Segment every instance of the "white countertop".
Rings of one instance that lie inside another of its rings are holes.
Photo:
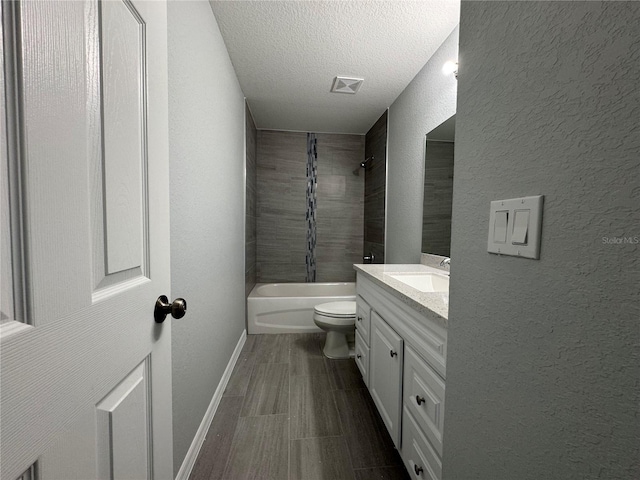
[[[431,317],[435,314],[442,319],[443,327],[447,325],[449,305],[449,294],[440,292],[422,292],[402,282],[391,277],[389,273],[426,273],[447,274],[442,270],[421,264],[354,264],[354,269],[365,276],[412,308],[425,315]]]

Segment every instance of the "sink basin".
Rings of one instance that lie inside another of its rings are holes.
[[[389,274],[389,276],[405,284],[422,292],[438,292],[449,293],[449,278],[448,276],[429,273],[399,273],[397,274]]]

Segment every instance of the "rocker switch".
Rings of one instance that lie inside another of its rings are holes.
[[[514,215],[512,238],[512,244],[517,245],[527,245],[527,239],[529,219],[530,210],[515,210]]]
[[[508,215],[508,211],[504,210],[502,211],[498,211],[495,213],[494,230],[494,234],[493,238],[494,242],[499,243],[506,243],[507,239],[507,231]]]

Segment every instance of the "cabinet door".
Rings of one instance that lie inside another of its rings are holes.
[[[371,345],[370,344],[370,318],[371,308],[365,300],[362,297],[358,296],[356,302],[357,302],[356,329],[360,334],[367,346]]]
[[[397,448],[400,448],[400,431],[402,387],[403,339],[375,312],[371,312],[371,335],[370,358],[369,388],[373,399],[390,434]]]
[[[367,387],[369,386],[369,348],[364,341],[358,331],[356,331],[355,338],[355,360],[356,364],[360,371],[364,382]]]

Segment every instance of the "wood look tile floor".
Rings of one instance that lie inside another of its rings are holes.
[[[329,360],[322,355],[324,334],[249,335],[231,377],[191,474],[190,480],[409,480],[408,475],[353,360]]]

